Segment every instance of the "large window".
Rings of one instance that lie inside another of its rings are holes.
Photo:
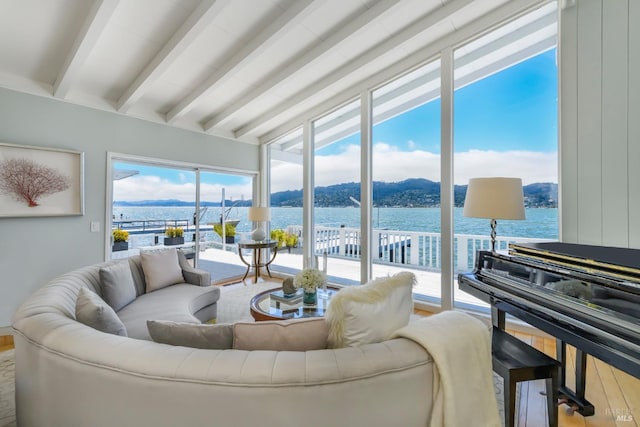
[[[303,150],[301,129],[294,140],[275,142],[271,152],[281,154],[294,147],[297,155],[308,153],[314,167],[301,173],[311,181],[315,192],[313,203],[314,237],[309,244],[320,261],[325,252],[328,256],[327,269],[332,282],[347,283],[370,279],[358,275],[366,269],[360,263],[372,263],[371,276],[378,277],[409,269],[415,271],[418,281],[414,294],[428,302],[449,304],[452,293],[455,305],[479,308],[479,301],[457,290],[456,274],[472,270],[475,251],[490,248],[489,221],[461,216],[469,178],[499,176],[519,177],[523,179],[527,217],[525,221],[501,222],[498,226],[499,249],[506,249],[508,242],[536,239],[553,240],[558,238],[558,211],[557,68],[556,63],[557,3],[551,2],[462,45],[443,46],[440,58],[435,51],[432,59],[384,83],[365,82],[358,86],[374,88],[359,99],[329,112],[318,119],[308,118],[303,124],[312,130],[311,150]],[[371,230],[361,228],[360,189],[372,189]],[[361,147],[369,140],[360,137],[360,118],[371,116],[371,135],[371,168],[361,169],[360,165],[369,160],[368,151],[361,154]],[[282,180],[281,165],[272,160],[272,187]],[[370,241],[369,257],[363,258],[361,241]],[[453,197],[452,206],[441,206],[450,193]],[[372,110],[362,115],[361,105],[370,105]],[[290,200],[299,195],[289,188]],[[450,241],[451,253],[442,254]],[[452,277],[441,277],[444,270]],[[448,102],[441,102],[442,93]],[[297,179],[300,169],[293,176]]]
[[[465,218],[462,214],[466,185],[471,177],[518,177],[523,181],[526,210],[526,221],[498,221],[497,250],[506,250],[511,241],[558,240],[558,201],[557,78],[554,7],[548,6],[502,27],[454,51],[454,180],[456,186],[454,216],[454,272],[471,271],[475,250],[489,250],[489,220]],[[456,287],[454,291],[455,305],[481,305],[479,301]],[[514,39],[514,30],[528,28],[533,32],[527,44],[518,44]]]
[[[331,281],[346,284],[360,283],[360,264],[361,244],[360,209],[360,100],[348,104],[313,122],[314,170],[314,229],[315,233],[314,252],[320,267],[326,270]]]
[[[297,129],[277,140],[269,146],[270,170],[271,237],[281,242],[281,247],[271,267],[272,270],[285,272],[290,274],[299,271],[303,266],[302,238],[303,234],[303,178],[302,129]]]
[[[372,257],[374,277],[384,276],[408,269],[413,270],[418,277],[418,284],[413,292],[436,302],[440,297],[440,137],[440,61],[436,60],[392,81],[372,93],[373,111],[372,153],[373,209]]]

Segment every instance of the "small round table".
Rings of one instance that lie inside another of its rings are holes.
[[[257,294],[250,300],[250,312],[252,316],[256,321],[272,320],[278,320],[313,317],[322,317],[324,316],[332,297],[341,288],[329,285],[326,291],[318,288],[317,302],[314,306],[305,306],[302,301],[302,291],[300,288],[294,297],[285,297],[282,292],[282,288],[274,288]]]
[[[274,261],[277,253],[278,241],[274,240],[266,240],[264,241],[240,241],[237,243],[239,255],[242,262],[248,267],[241,281],[245,280],[251,268],[253,267],[255,272],[254,283],[257,283],[258,279],[260,276],[260,267],[265,267],[269,277],[272,277],[268,266]],[[247,262],[244,258],[242,252],[243,249],[251,249],[253,252],[251,263]],[[261,263],[262,253],[262,249],[271,249],[271,254],[267,262]]]

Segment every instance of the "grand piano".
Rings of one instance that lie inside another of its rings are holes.
[[[561,364],[560,389],[561,401],[568,403],[570,408],[585,416],[594,415],[594,407],[585,397],[586,375],[586,356],[589,354],[640,379],[640,250],[553,242],[524,244],[510,244],[508,253],[480,251],[476,255],[476,265],[473,272],[459,275],[458,280],[460,289],[491,304],[493,324],[501,329],[505,328],[505,314],[511,315],[557,338],[557,359]],[[575,390],[566,386],[567,344],[576,347]]]

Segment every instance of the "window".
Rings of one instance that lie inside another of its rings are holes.
[[[327,271],[330,281],[346,284],[360,284],[360,258],[361,250],[360,207],[360,101],[358,100],[340,108],[313,122],[314,166],[314,213],[315,247],[314,252],[319,261],[318,265]]]
[[[489,220],[462,217],[462,209],[467,182],[474,177],[517,177],[523,180],[526,212],[526,221],[498,221],[496,250],[506,250],[510,241],[556,240],[558,236],[558,193],[557,86],[555,5],[548,5],[463,46],[454,52],[454,182],[456,186],[454,217],[454,272],[460,272],[472,270],[475,251],[480,249],[489,250]],[[485,304],[456,288],[454,292],[455,305],[461,306]],[[528,31],[527,37],[516,38],[515,31]]]
[[[280,138],[269,145],[270,175],[271,237],[282,240],[282,246],[270,268],[275,271],[280,271],[292,274],[302,269],[303,265],[302,247],[303,207],[303,182],[302,129],[300,128]]]
[[[373,91],[372,172],[373,184],[373,254],[373,276],[377,277],[412,269],[418,278],[418,284],[413,293],[436,302],[440,299],[440,134],[440,60],[435,60]]]

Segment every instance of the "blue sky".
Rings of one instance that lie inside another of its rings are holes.
[[[471,176],[520,176],[524,183],[557,181],[557,83],[556,50],[553,49],[493,75],[456,90],[454,97],[454,171],[456,184],[466,184]],[[374,179],[390,182],[417,176],[439,182],[440,126],[440,101],[436,100],[375,126],[373,131],[374,151]],[[140,200],[152,198],[181,198],[194,194],[195,172],[174,169],[134,165],[141,175],[117,182],[114,186],[114,199],[119,200]],[[359,182],[359,133],[326,147],[316,153],[316,185],[327,185],[344,182]],[[210,194],[205,200],[217,200],[223,186],[229,199],[251,198],[251,178],[225,174],[206,173],[202,175],[205,193]],[[283,164],[272,168],[272,191],[301,188],[302,179],[301,165]],[[157,193],[161,187],[176,197],[165,197]],[[129,168],[125,163],[115,166]]]

